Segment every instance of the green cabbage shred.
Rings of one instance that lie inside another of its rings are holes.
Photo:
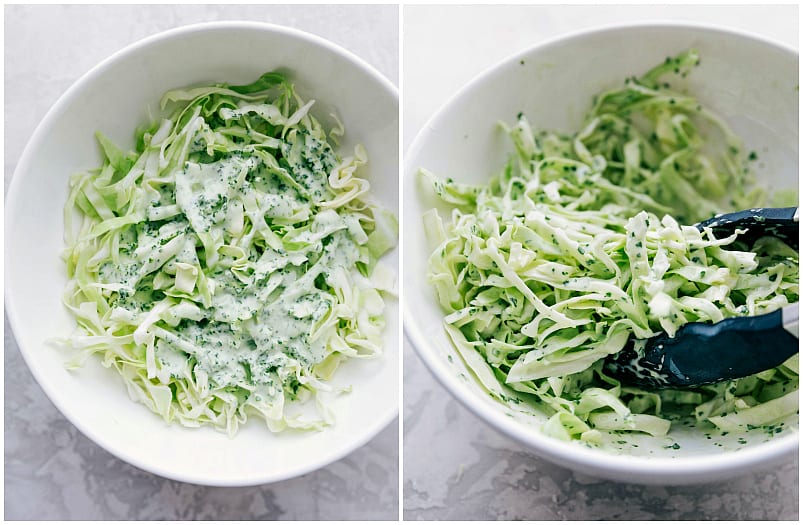
[[[265,421],[271,432],[287,428],[320,429],[335,422],[325,400],[351,387],[334,387],[330,379],[344,360],[376,357],[382,353],[385,302],[382,295],[395,293],[395,273],[378,259],[397,244],[398,226],[395,216],[370,201],[368,181],[359,176],[368,156],[361,145],[343,159],[334,151],[343,126],[328,131],[308,112],[313,103],[302,101],[284,75],[268,72],[250,85],[236,86],[221,84],[169,91],[160,102],[165,118],[137,131],[135,152],[124,152],[101,133],[96,134],[105,159],[101,168],[72,175],[64,215],[66,248],[63,254],[69,278],[63,301],[78,323],[74,334],[60,342],[74,352],[70,367],[78,367],[93,353],[121,375],[131,397],[165,419],[191,427],[210,425],[233,436],[250,415]]]
[[[530,406],[548,414],[542,432],[560,439],[602,444],[605,435],[634,432],[665,436],[673,421],[690,420],[702,428],[736,431],[771,424],[798,413],[798,355],[778,367],[749,377],[686,390],[668,389],[649,391],[621,384],[602,369],[603,357],[620,352],[629,338],[648,338],[663,332],[673,335],[684,323],[763,314],[799,300],[799,253],[777,238],[765,237],[748,247],[736,235],[719,239],[690,225],[722,212],[746,209],[764,203],[765,195],[755,184],[740,142],[720,119],[700,105],[693,96],[673,90],[666,78],[685,76],[700,62],[696,51],[691,50],[668,59],[644,75],[627,79],[622,87],[598,95],[580,132],[572,135],[535,130],[521,113],[513,127],[502,124],[516,148],[501,173],[482,186],[443,180],[421,168],[419,177],[453,211],[445,220],[434,208],[423,216],[432,249],[428,275],[446,315],[444,322],[450,340],[487,393],[509,407]]]

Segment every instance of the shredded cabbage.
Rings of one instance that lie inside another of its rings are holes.
[[[123,152],[101,133],[96,134],[105,158],[103,167],[72,176],[64,215],[68,282],[63,301],[77,321],[78,330],[61,342],[76,352],[69,366],[80,366],[90,355],[99,354],[105,367],[112,367],[122,376],[130,396],[164,418],[191,427],[209,425],[233,435],[250,415],[263,419],[275,433],[286,428],[320,429],[334,420],[323,398],[341,392],[328,381],[342,361],[351,358],[371,358],[382,354],[384,293],[395,293],[395,274],[378,259],[397,244],[398,226],[395,216],[369,201],[369,184],[359,173],[367,158],[363,146],[355,147],[353,155],[342,158],[333,150],[343,126],[327,131],[308,111],[314,102],[304,102],[281,74],[269,73],[244,86],[216,85],[166,92],[160,106],[169,116],[137,132],[136,152]]]
[[[432,246],[428,276],[446,313],[444,323],[453,345],[490,396],[511,407],[535,406],[550,416],[541,431],[561,439],[600,443],[603,433],[639,432],[659,436],[668,434],[671,421],[693,418],[699,425],[730,431],[768,425],[797,412],[798,355],[777,368],[749,377],[691,389],[647,391],[622,384],[602,370],[603,358],[621,351],[629,337],[648,338],[663,332],[673,335],[684,323],[763,314],[799,300],[799,253],[776,238],[764,237],[746,247],[737,234],[719,239],[690,225],[724,211],[750,208],[766,198],[756,187],[740,143],[726,125],[689,95],[673,91],[665,79],[670,73],[685,77],[700,60],[693,49],[664,62],[641,77],[627,79],[623,87],[597,96],[583,129],[571,136],[533,129],[523,114],[512,128],[503,124],[516,149],[501,173],[484,185],[470,185],[441,179],[421,168],[420,179],[453,209],[446,221],[433,209],[422,218]]]

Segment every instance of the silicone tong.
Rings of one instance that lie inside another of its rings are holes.
[[[779,366],[799,351],[799,304],[795,303],[770,313],[756,316],[728,318],[716,323],[693,322],[680,327],[673,338],[663,334],[648,339],[630,340],[623,350],[606,358],[605,367],[607,373],[621,380],[623,384],[652,388],[686,388],[744,377]],[[718,237],[731,235],[736,229],[747,229],[746,233],[740,234],[738,239],[751,244],[760,237],[771,235],[779,238],[795,249],[799,249],[798,207],[788,208],[758,208],[721,215],[697,224],[698,229],[711,228]]]

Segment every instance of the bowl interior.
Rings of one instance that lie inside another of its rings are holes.
[[[160,115],[157,103],[164,92],[172,88],[212,82],[248,83],[267,71],[281,68],[291,76],[303,98],[317,100],[312,113],[322,120],[331,122],[330,113],[337,113],[347,131],[340,151],[347,155],[358,142],[365,146],[370,159],[365,174],[372,183],[374,199],[398,215],[398,93],[388,81],[349,53],[317,37],[279,27],[246,23],[220,23],[184,28],[153,37],[124,50],[90,72],[64,95],[41,123],[22,156],[7,199],[6,258],[7,307],[14,332],[27,363],[52,401],[80,430],[109,451],[141,468],[175,479],[212,485],[244,485],[280,480],[307,472],[340,458],[369,440],[398,414],[398,301],[388,300],[384,357],[347,363],[335,375],[334,384],[353,385],[353,392],[334,399],[335,425],[321,432],[271,434],[260,421],[252,420],[233,438],[209,428],[191,429],[165,423],[146,408],[129,399],[120,377],[91,358],[83,368],[68,372],[63,365],[67,357],[46,342],[51,338],[70,334],[75,324],[59,301],[67,278],[59,256],[63,246],[62,212],[70,173],[98,166],[102,159],[93,134],[99,129],[123,147],[134,148],[134,129]],[[398,249],[384,259],[393,268],[398,268]]]
[[[420,188],[416,172],[421,166],[442,177],[468,182],[482,182],[501,170],[513,147],[497,122],[514,123],[518,113],[523,111],[535,128],[577,132],[595,94],[620,85],[626,77],[643,73],[666,58],[693,47],[699,50],[702,64],[688,76],[683,87],[698,97],[703,105],[718,113],[760,158],[754,167],[761,184],[772,190],[798,187],[798,54],[747,36],[705,28],[654,24],[595,31],[569,37],[526,51],[491,69],[462,90],[422,129],[405,158],[404,187],[404,234],[405,330],[425,363],[447,388],[476,413],[500,429],[534,447],[557,462],[590,473],[630,481],[680,483],[721,476],[795,448],[797,437],[797,415],[784,423],[791,430],[772,436],[760,431],[737,435],[707,437],[696,428],[675,428],[668,437],[631,436],[618,449],[598,450],[546,438],[535,429],[546,417],[513,412],[486,396],[454,351],[442,328],[443,313],[426,278],[429,249],[422,227],[421,214],[437,204]],[[668,476],[656,481],[653,473],[663,471]],[[616,458],[616,453],[631,456],[626,463]]]

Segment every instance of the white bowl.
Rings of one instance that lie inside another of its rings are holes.
[[[578,129],[595,93],[621,85],[625,78],[645,71],[669,57],[694,46],[701,54],[701,65],[686,78],[689,90],[730,124],[749,149],[759,152],[758,177],[769,188],[798,187],[798,52],[754,36],[701,26],[655,23],[612,27],[578,33],[545,43],[514,56],[485,72],[456,94],[424,127],[406,155],[403,180],[404,254],[404,331],[430,371],[457,399],[492,426],[531,447],[539,456],[584,473],[616,480],[649,484],[686,484],[726,478],[787,459],[798,448],[797,415],[784,422],[793,428],[766,442],[763,434],[730,435],[709,440],[697,429],[674,429],[668,438],[630,437],[639,447],[620,451],[594,449],[545,437],[537,428],[547,417],[510,417],[505,409],[480,388],[451,346],[442,326],[443,312],[426,277],[429,252],[420,216],[435,204],[421,194],[415,173],[421,166],[440,176],[473,183],[484,181],[501,169],[513,146],[497,124],[500,120],[512,123],[521,110],[537,128],[572,132]],[[676,442],[681,446],[677,451],[669,445]]]
[[[286,432],[275,435],[254,419],[233,438],[209,428],[189,429],[166,423],[143,406],[130,400],[120,377],[93,358],[80,370],[69,372],[63,366],[68,357],[45,342],[51,337],[68,335],[76,325],[60,302],[67,275],[59,256],[64,244],[62,215],[69,174],[98,166],[102,160],[93,134],[100,129],[120,145],[133,149],[134,129],[157,115],[160,96],[171,88],[212,82],[249,83],[265,72],[279,68],[290,75],[302,97],[317,100],[312,113],[327,123],[334,110],[347,128],[341,151],[348,152],[357,142],[365,145],[368,155],[367,177],[373,182],[373,197],[398,215],[398,93],[395,87],[366,63],[350,53],[319,37],[279,26],[245,22],[220,22],[183,27],[142,40],[111,56],[76,82],[59,100],[36,129],[19,162],[6,201],[6,303],[9,320],[25,360],[44,391],[64,415],[88,437],[118,457],[148,471],[177,480],[217,486],[253,485],[295,477],[326,465],[364,445],[398,415],[398,301],[388,301],[385,355],[376,360],[353,360],[337,371],[335,383],[353,385],[353,392],[339,397],[333,407],[337,423],[321,432]],[[398,269],[398,249],[387,256],[387,263]]]

